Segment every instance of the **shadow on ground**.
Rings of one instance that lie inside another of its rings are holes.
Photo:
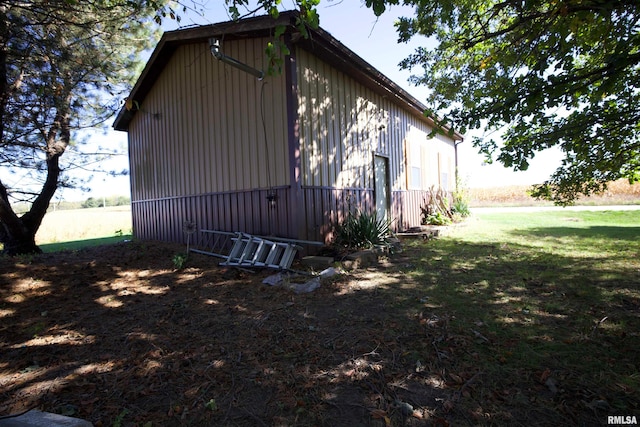
[[[623,298],[610,297],[596,281],[587,296],[575,285],[575,277],[596,277],[586,264],[577,271],[557,270],[569,261],[534,258],[522,249],[470,244],[444,239],[440,242],[415,245],[372,268],[340,275],[312,293],[297,295],[286,289],[262,284],[262,279],[273,272],[249,272],[219,268],[215,258],[192,254],[184,270],[175,271],[171,259],[185,248],[157,242],[133,242],[21,259],[0,259],[0,415],[32,408],[88,419],[96,425],[303,425],[395,426],[505,424],[557,425],[566,421],[584,425],[601,425],[609,412],[638,410],[635,383],[624,382],[625,375],[638,372],[638,347],[638,294],[630,292]],[[591,331],[592,321],[608,311],[627,312],[625,327],[597,331],[587,339],[580,338]],[[572,352],[582,353],[584,371],[568,372],[576,355],[560,354],[573,339]],[[573,299],[594,301],[603,300],[579,315]],[[572,281],[568,287],[549,281],[548,277]],[[612,378],[585,379],[605,373]]]

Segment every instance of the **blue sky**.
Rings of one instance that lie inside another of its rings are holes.
[[[416,39],[407,44],[398,44],[397,37],[393,24],[399,16],[411,15],[412,9],[395,5],[378,18],[358,1],[352,0],[333,1],[322,0],[319,9],[321,27],[338,39],[349,48],[415,97],[424,102],[428,94],[428,88],[411,86],[407,81],[411,73],[400,69],[398,63],[412,53],[417,46],[428,45],[433,42],[425,38]],[[555,152],[540,153],[531,163],[528,172],[514,172],[498,164],[486,165],[483,158],[471,144],[471,134],[459,148],[459,169],[465,187],[493,187],[539,183],[545,180],[555,169],[559,163],[559,155]],[[209,0],[201,10],[202,15],[190,11],[183,15],[181,22],[167,20],[163,25],[164,30],[174,30],[184,26],[208,24],[230,20],[224,2],[219,0]],[[91,183],[92,193],[80,195],[65,189],[64,199],[70,199],[128,194],[128,177],[117,178],[96,176]],[[112,131],[105,135],[96,134],[94,139],[107,141],[111,144],[126,145],[126,133]],[[112,163],[117,168],[127,167],[126,159],[122,158]],[[291,2],[284,0],[284,6]]]

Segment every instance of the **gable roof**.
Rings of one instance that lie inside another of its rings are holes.
[[[154,50],[131,92],[129,98],[142,103],[173,54],[180,45],[207,42],[209,38],[224,36],[225,40],[240,39],[271,36],[276,26],[285,25],[289,34],[298,34],[293,22],[298,15],[295,11],[281,13],[276,19],[268,15],[173,31],[165,32]],[[321,59],[349,75],[373,91],[391,99],[400,105],[422,117],[433,126],[433,120],[422,115],[426,108],[422,103],[384,75],[322,28],[309,29],[309,38],[297,37],[295,43],[310,51]],[[127,110],[123,105],[116,118],[113,125],[116,130],[127,131],[130,123],[136,112],[132,110]],[[453,140],[462,140],[463,136],[455,131]]]

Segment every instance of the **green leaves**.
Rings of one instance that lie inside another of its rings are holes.
[[[265,51],[268,63],[266,75],[275,75],[281,73],[284,62],[284,57],[290,53],[290,52],[285,42],[278,36],[274,36],[272,41],[268,42]]]
[[[284,25],[277,25],[272,38],[268,43],[265,49],[265,54],[267,58],[267,75],[281,74],[285,56],[291,53],[286,43],[282,38],[288,28]],[[278,18],[280,14],[281,0],[261,0],[257,2],[257,8],[252,9],[248,9],[249,0],[225,0],[229,13],[234,20],[239,20],[246,16],[251,15],[260,11],[264,11],[274,19]],[[314,29],[319,28],[319,16],[316,8],[321,0],[296,0],[294,3],[299,13],[295,21],[294,26],[305,38],[309,37],[308,27]],[[239,9],[242,7],[247,8],[247,12],[244,16]]]
[[[77,137],[79,130],[103,125],[120,108],[122,96],[129,91],[139,60],[137,53],[152,46],[158,33],[152,21],[164,15],[178,19],[166,0],[97,0],[89,2],[72,0],[58,2],[4,2],[0,22],[3,54],[0,58],[1,81],[0,88],[0,139],[3,149],[0,165],[28,179],[13,180],[11,188],[0,181],[0,193],[5,194],[0,220],[4,231],[0,237],[5,249],[15,254],[37,251],[33,238],[58,187],[75,185],[75,177],[64,172],[81,169],[87,172],[104,170],[99,163],[104,157],[105,151],[91,147],[92,153],[82,146],[83,139]],[[29,211],[18,219],[9,206],[7,193],[15,200],[31,202]]]
[[[401,42],[417,35],[436,37],[439,45],[432,49],[420,48],[400,65],[418,73],[412,77],[412,83],[429,85],[433,90],[429,102],[432,116],[435,111],[449,119],[448,125],[463,131],[477,129],[484,123],[486,133],[502,133],[502,142],[475,140],[474,144],[483,152],[490,154],[499,151],[498,159],[506,166],[524,170],[536,152],[555,146],[560,147],[566,155],[562,166],[539,195],[563,204],[572,202],[579,194],[604,188],[606,181],[623,177],[636,181],[639,174],[640,120],[640,37],[637,23],[640,18],[640,6],[637,2],[545,1],[535,2],[470,0],[420,1],[404,2],[415,6],[415,15],[401,19],[396,25]],[[381,10],[379,2],[367,1],[367,6]]]
[[[218,406],[215,399],[211,399],[205,404],[205,408],[213,412],[215,412],[218,410]]]
[[[138,59],[134,53],[148,48],[155,42],[155,27],[149,24],[158,16],[178,17],[165,1],[98,0],[91,2],[65,0],[64,2],[44,3],[23,2],[9,5],[0,18],[5,29],[3,41],[6,56],[1,67],[4,73],[1,79],[10,83],[2,88],[2,142],[8,144],[6,156],[27,160],[16,167],[43,171],[33,153],[50,151],[41,147],[53,144],[60,148],[71,142],[70,134],[77,129],[99,125],[109,118],[120,106],[121,96],[129,90],[129,85],[137,73]]]
[[[367,7],[371,8],[376,16],[380,16],[386,10],[386,6],[387,4],[392,5],[396,5],[400,3],[396,0],[397,1],[379,0],[366,0],[365,3]]]
[[[391,233],[391,223],[383,218],[378,218],[376,212],[360,212],[354,213],[349,213],[345,219],[336,227],[335,244],[350,249],[370,249],[377,245],[389,246],[388,240]]]

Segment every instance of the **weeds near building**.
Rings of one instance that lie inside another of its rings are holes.
[[[441,188],[432,187],[428,197],[421,208],[422,225],[448,225],[454,222],[459,222],[470,215],[469,200],[467,193],[464,189],[459,189],[451,193]]]

